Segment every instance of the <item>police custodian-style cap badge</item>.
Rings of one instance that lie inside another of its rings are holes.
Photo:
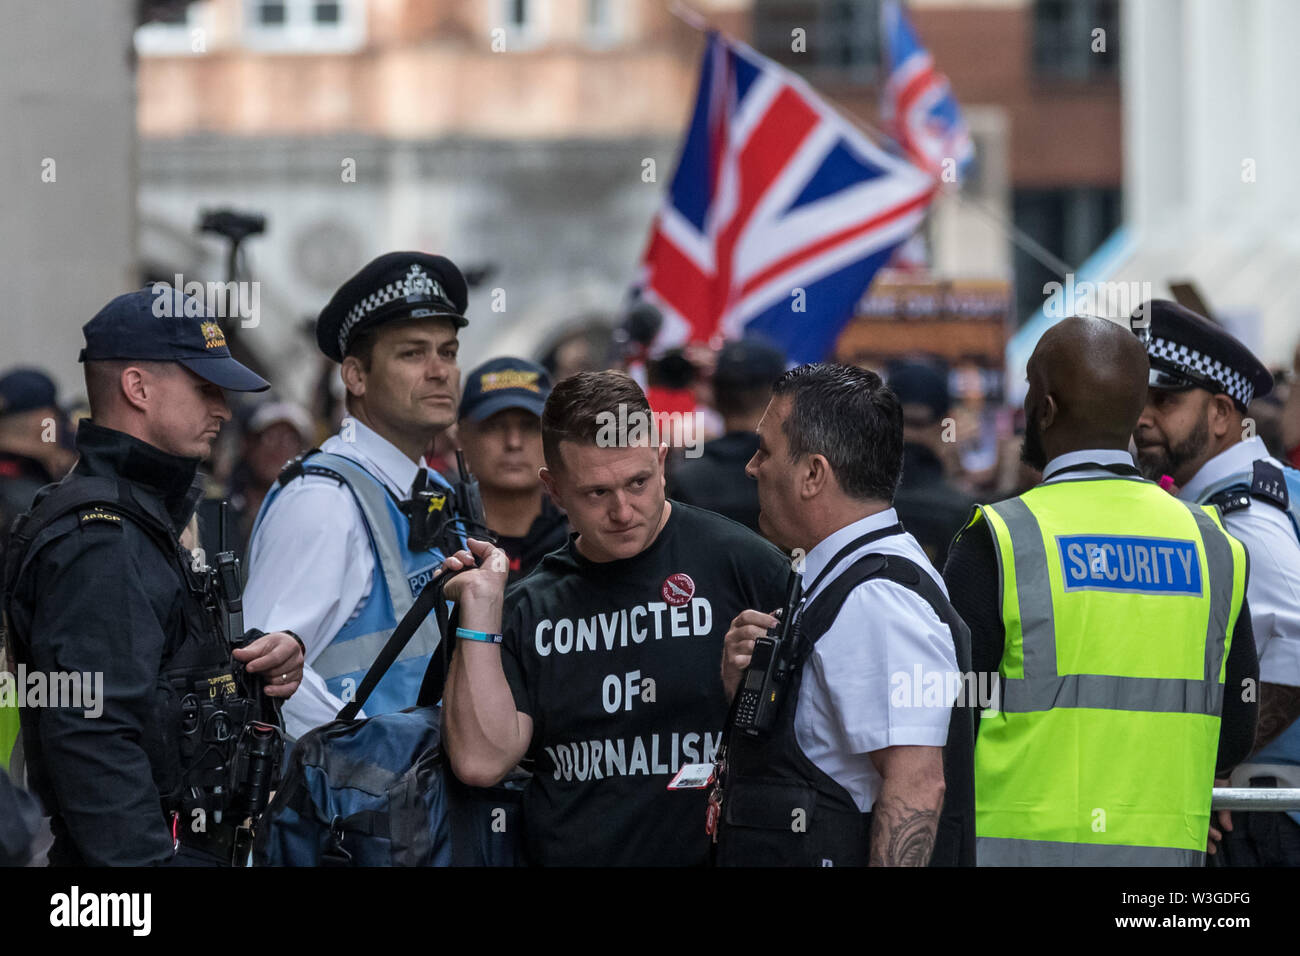
[[[1131,327],[1145,343],[1151,367],[1149,382],[1151,387],[1172,390],[1200,387],[1214,393],[1226,393],[1243,413],[1254,398],[1266,395],[1273,388],[1273,379],[1266,367],[1237,339],[1212,321],[1173,301],[1156,299],[1144,303],[1132,314]]]
[[[227,345],[224,332],[199,299],[163,283],[156,283],[150,287],[117,296],[101,309],[82,329],[86,344],[79,357],[80,362],[106,360],[142,360],[176,362],[210,383],[229,390],[255,392],[269,389],[269,383],[233,358]]]
[[[323,353],[340,363],[360,333],[384,322],[405,319],[447,317],[458,327],[466,327],[467,284],[459,269],[446,257],[415,252],[394,252],[377,257],[344,283],[321,312],[317,322],[317,342]]]

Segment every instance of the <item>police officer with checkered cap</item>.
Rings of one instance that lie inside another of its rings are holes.
[[[353,697],[375,657],[443,556],[443,547],[464,529],[454,518],[451,485],[426,465],[424,455],[436,438],[456,421],[460,384],[457,334],[467,323],[467,283],[451,259],[421,252],[394,252],[379,256],[342,284],[318,316],[316,335],[321,352],[339,364],[348,410],[338,433],[287,466],[264,500],[249,543],[249,580],[244,599],[246,619],[255,626],[271,621],[293,630],[304,641],[307,665],[301,690],[285,709],[287,732],[294,737],[332,719]],[[415,705],[424,672],[440,638],[431,616],[365,702],[362,717]]]
[[[1300,787],[1300,564],[1300,474],[1269,455],[1247,415],[1251,400],[1269,393],[1274,381],[1266,368],[1241,342],[1210,320],[1174,302],[1155,300],[1143,304],[1133,315],[1131,326],[1146,345],[1150,362],[1148,399],[1134,434],[1139,464],[1146,476],[1171,485],[1181,499],[1218,505],[1227,530],[1247,548],[1250,565],[1247,596],[1259,657],[1259,729],[1254,752],[1231,774],[1232,785]],[[1215,861],[1218,865],[1300,865],[1300,813],[1221,814],[1211,830],[1212,839],[1221,836]]]

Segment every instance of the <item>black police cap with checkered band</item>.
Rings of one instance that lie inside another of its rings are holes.
[[[376,258],[343,284],[321,312],[316,327],[317,343],[325,355],[340,363],[360,332],[385,322],[404,319],[443,317],[450,319],[458,328],[466,326],[467,284],[460,270],[448,258],[417,252],[393,252]]]
[[[1175,390],[1199,387],[1215,393],[1227,394],[1243,413],[1254,398],[1268,394],[1274,381],[1266,367],[1239,341],[1215,323],[1175,302],[1157,299],[1142,303],[1130,319],[1131,327],[1146,346],[1151,367],[1149,383],[1152,388]]]

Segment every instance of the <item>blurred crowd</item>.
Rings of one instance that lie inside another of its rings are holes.
[[[757,530],[757,492],[743,470],[758,445],[755,430],[769,397],[768,385],[790,364],[779,348],[764,339],[749,338],[716,348],[696,344],[650,358],[635,311],[622,328],[609,333],[587,328],[570,334],[545,351],[536,365],[553,383],[578,372],[614,368],[628,371],[645,389],[657,415],[680,415],[686,434],[665,432],[671,445],[668,466],[669,496],[716,511]],[[1040,479],[1020,458],[1024,411],[1002,402],[1000,383],[991,388],[989,372],[972,365],[953,367],[935,355],[920,352],[871,364],[900,396],[905,418],[904,468],[896,504],[902,521],[937,566],[942,566],[949,543],[975,503],[993,502],[1022,493]],[[233,421],[224,429],[205,468],[208,488],[197,518],[197,541],[214,551],[222,542],[243,557],[258,509],[284,464],[337,431],[345,413],[337,375],[328,363],[309,407],[276,395],[232,395]],[[63,476],[75,461],[74,440],[76,425],[88,412],[83,396],[60,396],[51,377],[38,368],[19,367],[0,372],[0,538],[40,487]],[[1273,456],[1300,468],[1300,345],[1290,368],[1274,367],[1275,389],[1251,404],[1249,419]],[[441,433],[425,453],[429,464],[450,479],[458,478],[455,451],[464,445],[468,462],[489,498],[501,480],[485,459],[492,453],[487,446],[476,447],[463,416],[459,424]],[[531,475],[542,465],[539,444]],[[469,383],[469,370],[462,369],[462,387]]]

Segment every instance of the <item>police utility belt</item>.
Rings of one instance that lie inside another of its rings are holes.
[[[138,500],[127,481],[77,475],[60,482],[33,510],[16,521],[5,558],[5,593],[12,594],[29,548],[41,531],[63,516],[77,512],[82,521],[130,519],[172,560],[183,588],[186,634],[165,651],[157,681],[152,725],[160,733],[144,742],[175,850],[183,844],[239,866],[246,857],[256,823],[278,783],[283,753],[283,734],[278,701],[265,695],[262,681],[231,656],[233,650],[263,636],[261,631],[243,629],[239,559],[223,549],[208,566],[200,549],[191,554],[179,544],[167,519]]]

